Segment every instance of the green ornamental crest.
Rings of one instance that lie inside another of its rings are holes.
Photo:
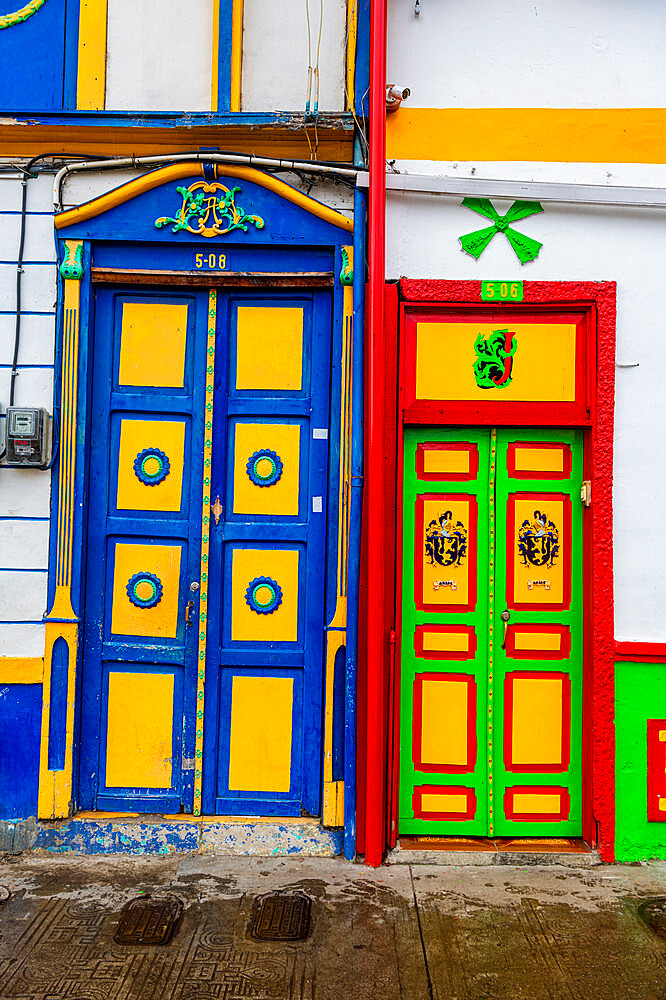
[[[474,376],[478,387],[483,389],[506,388],[512,381],[511,375],[513,364],[513,358],[517,349],[517,342],[515,336],[509,330],[495,330],[486,338],[480,333],[476,338],[474,349],[477,357],[473,365]]]
[[[536,240],[519,232],[513,227],[515,223],[544,211],[542,205],[536,201],[516,200],[504,216],[500,216],[488,198],[465,197],[462,202],[463,206],[490,220],[492,225],[459,237],[462,250],[477,259],[478,259],[496,235],[500,232],[505,236],[522,265],[536,259],[543,244]]]
[[[204,181],[198,181],[187,187],[179,186],[175,189],[182,199],[182,205],[173,217],[161,217],[155,220],[155,227],[159,229],[172,224],[171,232],[187,231],[193,234],[209,238],[225,235],[237,229],[247,234],[250,223],[259,230],[266,224],[260,216],[248,214],[235,200],[236,194],[241,191],[240,185],[230,189],[218,182],[210,183]]]

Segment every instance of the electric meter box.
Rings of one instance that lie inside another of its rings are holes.
[[[6,418],[6,449],[5,464],[9,466],[44,468],[48,465],[50,457],[51,420],[48,411],[43,408],[8,407]]]

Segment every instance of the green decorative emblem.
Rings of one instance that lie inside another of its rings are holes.
[[[47,0],[29,0],[31,1],[12,13],[4,15],[0,15],[0,30],[14,26],[27,20],[39,10]]]
[[[483,389],[506,388],[512,381],[511,375],[514,355],[517,349],[516,338],[507,330],[495,330],[486,339],[481,333],[477,336],[474,347],[477,357],[473,365],[474,376],[478,387]]]
[[[83,274],[82,259],[82,255],[83,247],[82,243],[74,244],[73,241],[65,241],[65,255],[59,267],[60,274],[64,280],[80,280]]]
[[[536,259],[543,244],[510,228],[512,224],[536,214],[543,212],[543,206],[537,201],[516,200],[504,216],[500,216],[488,198],[467,197],[462,201],[463,206],[491,220],[493,225],[459,237],[463,251],[478,259],[497,233],[503,232],[522,264]]]
[[[353,268],[349,260],[349,254],[346,247],[341,247],[342,268],[339,275],[341,284],[346,285],[353,285]]]
[[[182,206],[174,217],[161,217],[155,220],[155,227],[159,229],[172,224],[172,233],[184,231],[209,238],[224,235],[235,230],[247,232],[250,224],[259,229],[264,228],[265,222],[260,216],[246,214],[245,210],[235,203],[235,195],[242,189],[238,186],[230,189],[217,182],[211,183],[201,181],[193,183],[189,188],[178,186],[176,190],[183,200]]]

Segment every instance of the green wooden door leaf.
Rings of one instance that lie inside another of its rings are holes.
[[[399,829],[401,833],[468,836],[570,836],[582,833],[581,759],[583,635],[582,616],[582,510],[578,496],[582,474],[582,436],[580,431],[406,428],[405,435],[401,681],[401,743]]]

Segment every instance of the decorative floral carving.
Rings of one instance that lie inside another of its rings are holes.
[[[0,16],[0,30],[14,26],[27,20],[37,12],[44,4],[47,0],[29,0],[31,1],[19,9],[12,13]]]
[[[242,190],[239,186],[230,189],[218,182],[197,181],[186,188],[179,185],[176,189],[183,199],[183,204],[174,217],[161,217],[155,220],[155,227],[159,229],[167,225],[172,225],[172,233],[187,231],[193,234],[209,238],[224,235],[234,230],[248,231],[249,224],[259,229],[264,228],[265,221],[257,215],[248,215],[242,207],[236,204],[235,195]]]
[[[275,452],[267,449],[263,449],[253,453],[248,460],[246,465],[247,475],[254,484],[260,487],[271,486],[278,482],[282,475],[283,469],[283,462]]]
[[[273,614],[282,602],[282,591],[278,583],[271,578],[263,576],[252,580],[246,590],[245,600],[249,607],[259,615]]]
[[[133,464],[136,476],[144,484],[150,486],[158,485],[166,478],[170,471],[170,463],[166,454],[159,449],[150,447],[142,450],[136,457]]]
[[[147,609],[154,607],[161,601],[163,593],[163,586],[161,580],[154,574],[147,572],[140,572],[133,575],[128,582],[126,587],[128,596],[131,603],[140,608]]]

